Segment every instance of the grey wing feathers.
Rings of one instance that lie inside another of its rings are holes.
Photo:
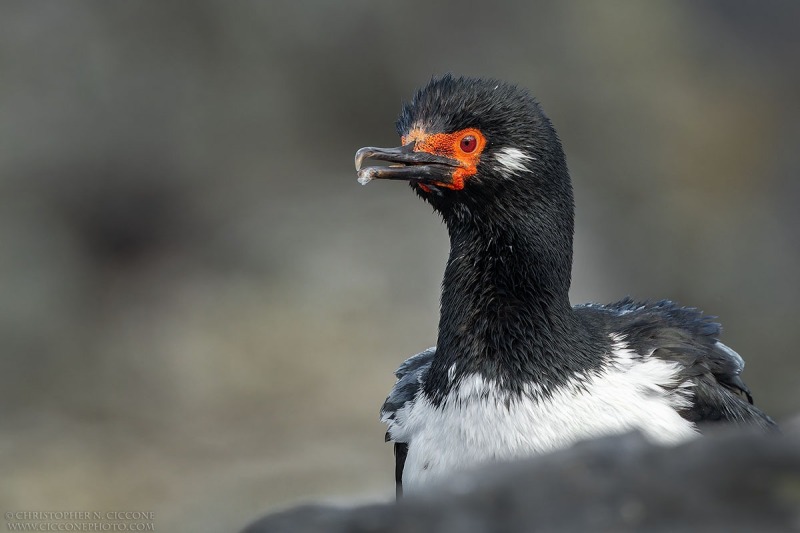
[[[669,301],[649,303],[637,303],[627,299],[617,303],[593,307],[583,312],[603,310],[612,312],[606,317],[611,330],[623,334],[628,344],[638,353],[678,363],[682,369],[680,377],[692,383],[693,405],[681,413],[684,418],[700,424],[722,421],[744,424],[752,424],[766,428],[776,428],[774,421],[754,406],[752,395],[740,377],[745,361],[733,350],[718,340],[722,327],[711,318],[692,308],[681,307]]]
[[[388,425],[389,429],[386,433],[385,440],[390,442],[392,428],[397,424],[396,413],[408,403],[413,402],[422,385],[425,376],[429,370],[436,351],[436,347],[432,347],[407,359],[398,369],[395,373],[397,381],[383,405],[380,411],[382,421]],[[408,451],[408,444],[404,442],[394,442],[394,448],[396,465],[395,472],[396,494],[399,499],[402,495],[403,489],[402,481],[405,462]]]
[[[408,402],[413,400],[421,386],[421,379],[430,368],[436,349],[432,347],[407,359],[398,369],[395,374],[398,379],[380,410],[381,420],[391,426],[393,424],[396,412]],[[388,431],[385,440],[390,440]]]
[[[778,427],[771,418],[754,406],[752,394],[740,377],[745,362],[737,353],[717,340],[704,359],[693,367],[687,368],[687,373],[694,384],[694,406],[682,415],[688,419],[700,424],[712,422],[723,421],[753,425],[774,431]]]
[[[741,379],[740,375],[745,365],[743,358],[736,352],[718,340],[714,343],[713,348],[708,357],[708,365],[711,372],[723,386],[738,393],[744,394],[750,404],[753,404],[753,398],[749,389]]]

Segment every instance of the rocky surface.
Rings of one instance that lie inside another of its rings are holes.
[[[473,533],[527,531],[678,531],[771,532],[800,531],[800,432],[795,427],[782,435],[766,436],[727,431],[674,448],[650,446],[640,435],[627,435],[581,444],[568,450],[514,464],[497,466],[454,478],[446,487],[393,504],[380,504],[348,509],[314,506],[299,507],[265,517],[246,528],[243,533],[314,532],[402,532]]]

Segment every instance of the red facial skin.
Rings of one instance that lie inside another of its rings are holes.
[[[477,173],[477,168],[481,154],[486,145],[486,139],[478,129],[468,128],[452,133],[439,133],[429,134],[420,129],[414,129],[401,138],[403,146],[415,141],[414,151],[421,151],[447,157],[459,161],[460,165],[453,173],[451,183],[435,182],[431,185],[457,190],[464,189],[465,179]],[[418,186],[427,192],[431,190],[423,184]]]

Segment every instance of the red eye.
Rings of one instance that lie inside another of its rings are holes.
[[[474,151],[477,147],[478,142],[476,138],[472,135],[467,135],[461,139],[460,143],[460,147],[462,151],[466,153],[470,153]]]

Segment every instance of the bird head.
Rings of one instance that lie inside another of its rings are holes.
[[[360,183],[365,184],[373,179],[406,180],[416,192],[444,216],[445,220],[470,216],[483,212],[517,215],[533,211],[552,212],[563,219],[565,209],[571,222],[572,212],[572,192],[562,148],[554,129],[537,102],[526,90],[501,81],[445,75],[431,80],[427,85],[418,90],[410,102],[405,103],[396,124],[402,145],[395,148],[364,147],[357,151],[355,161]],[[362,166],[366,159],[385,160],[390,166]]]

